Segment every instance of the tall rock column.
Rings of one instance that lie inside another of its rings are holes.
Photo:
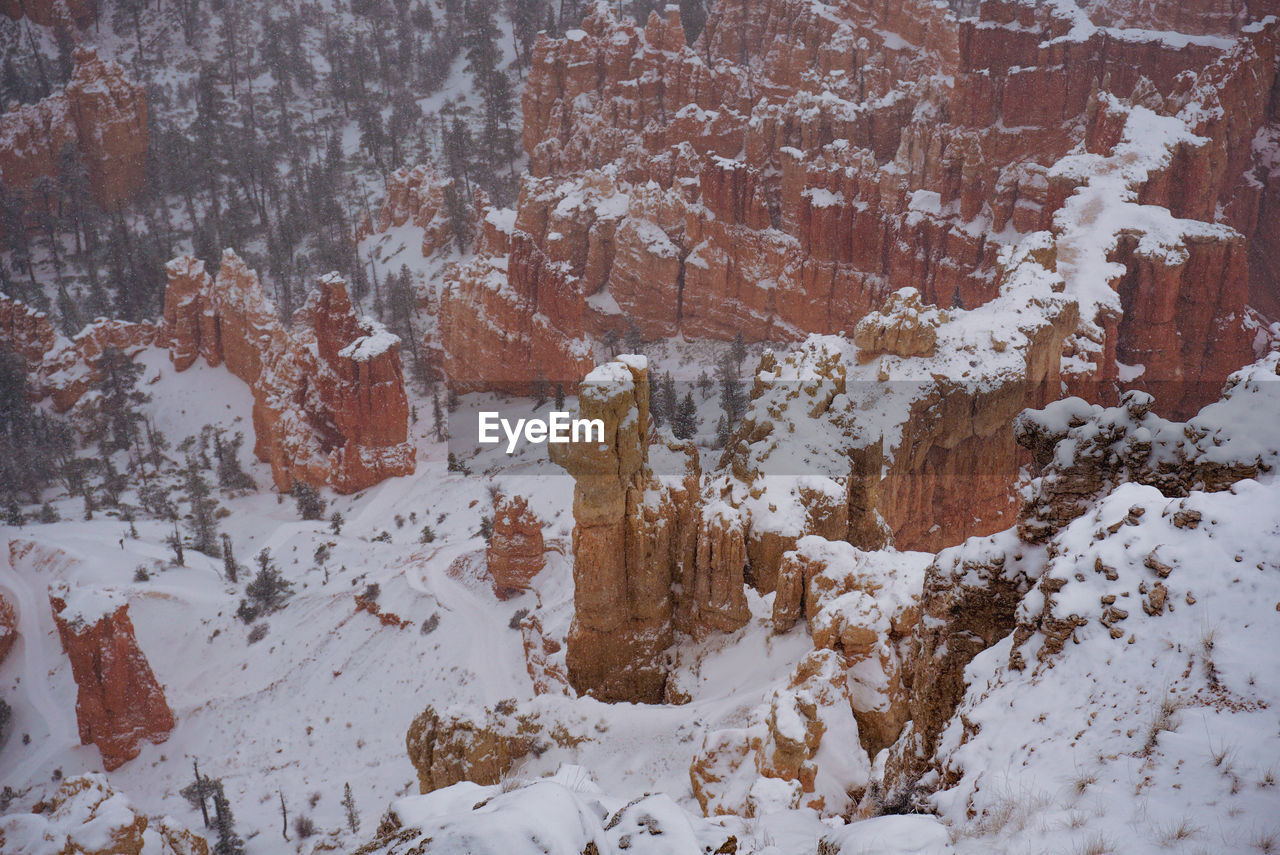
[[[604,441],[550,445],[552,459],[575,477],[573,550],[574,556],[575,614],[568,640],[567,661],[570,682],[576,690],[606,701],[661,702],[667,677],[662,654],[672,641],[672,562],[662,520],[645,513],[645,494],[652,478],[648,465],[649,393],[647,362],[643,357],[625,356],[590,371],[579,388],[580,418],[603,422]]]
[[[166,741],[175,724],[174,716],[143,652],[138,647],[125,599],[119,595],[99,590],[75,589],[62,584],[50,590],[50,603],[64,650],[70,659],[78,691],[76,710],[81,744],[97,744],[106,770],[111,771],[140,754],[142,740],[158,743]]]

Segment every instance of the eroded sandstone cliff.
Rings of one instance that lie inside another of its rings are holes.
[[[184,371],[200,356],[211,366],[223,365],[252,388],[256,455],[271,464],[276,487],[287,491],[295,480],[315,485],[328,485],[341,492],[356,492],[391,476],[414,472],[415,450],[407,440],[408,408],[396,337],[371,320],[357,318],[344,282],[335,275],[323,276],[289,326],[280,321],[274,306],[264,295],[258,277],[233,251],[227,250],[216,278],[208,275],[202,262],[187,256],[172,260],[167,267],[169,282],[165,302],[165,335],[175,367]]]
[[[10,192],[20,188],[31,194],[33,182],[42,177],[58,178],[64,170],[64,152],[69,146],[86,168],[96,202],[106,210],[133,199],[144,185],[148,132],[147,103],[144,88],[130,80],[117,62],[102,60],[92,47],[77,47],[73,52],[74,70],[66,88],[36,103],[23,105],[0,116],[0,178]],[[62,6],[58,4],[28,4],[28,10]],[[32,205],[44,204],[38,196],[31,200]]]

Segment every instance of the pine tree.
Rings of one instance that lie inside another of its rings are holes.
[[[173,549],[175,557],[175,564],[178,566],[185,566],[183,541],[179,531],[176,519],[173,522],[173,530],[167,539],[167,544]],[[89,498],[86,495],[86,504]]]
[[[97,366],[100,377],[97,387],[101,394],[98,403],[98,416],[93,435],[110,452],[127,449],[137,444],[139,437],[139,424],[145,419],[138,407],[150,401],[150,396],[138,390],[137,385],[143,369],[117,348],[107,347],[100,355]]]
[[[195,458],[189,456],[185,473],[185,487],[191,510],[190,519],[187,523],[192,535],[191,547],[197,551],[214,558],[220,557],[221,553],[215,513],[217,502],[211,497],[209,485],[205,480]]]
[[[330,529],[334,535],[340,535],[345,521],[343,516],[339,511],[334,511],[330,518]]]
[[[349,783],[346,783],[344,787],[344,795],[342,803],[345,813],[349,831],[353,834],[357,833],[360,825],[352,790]]]
[[[180,795],[184,797],[193,807],[198,805],[206,828],[210,827],[210,821],[208,811],[207,802],[210,797],[214,796],[221,785],[221,781],[200,775],[198,764],[198,760],[193,759],[194,781],[179,791]]]
[[[238,582],[238,576],[239,566],[234,557],[231,538],[226,532],[221,535],[224,566],[224,573],[228,581],[234,584]]]
[[[232,439],[223,441],[220,430],[214,437],[218,480],[220,488],[230,491],[248,491],[256,488],[256,484],[251,476],[244,472],[239,460],[239,451],[244,440],[244,434],[238,431]]]
[[[448,440],[448,435],[445,420],[438,393],[433,393],[432,399],[433,415],[433,426],[435,437],[437,442],[442,442]]]
[[[660,377],[657,377],[650,394],[649,410],[650,416],[655,425],[660,426],[673,417],[674,413],[675,401],[667,398],[665,389]]]
[[[80,481],[78,464],[72,464],[74,443],[71,429],[66,423],[36,409],[28,393],[26,366],[24,359],[0,347],[0,499],[16,500],[17,495],[24,494],[33,502],[40,501],[42,491],[60,475],[73,495],[80,491],[70,489]]]
[[[327,503],[320,495],[316,489],[303,482],[295,480],[290,491],[295,500],[298,514],[302,520],[322,520]]]
[[[293,593],[293,585],[284,578],[281,572],[271,559],[269,550],[264,549],[256,556],[259,570],[245,588],[246,600],[242,600],[237,614],[248,624],[258,617],[264,617],[284,608]]]
[[[697,411],[692,392],[688,392],[680,402],[672,419],[672,429],[675,436],[680,439],[692,439],[697,429]]]
[[[731,359],[721,361],[717,368],[717,372],[720,385],[720,400],[729,432],[733,429],[746,411],[747,401],[742,382]]]
[[[747,355],[747,351],[741,329],[736,334],[731,346],[730,355],[734,362],[737,371],[740,375],[743,362]]]
[[[245,855],[245,846],[243,841],[236,832],[234,826],[234,819],[221,781],[217,779],[213,800],[215,811],[214,827],[217,833],[218,839],[213,848],[213,855]]]

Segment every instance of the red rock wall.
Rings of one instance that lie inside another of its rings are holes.
[[[0,0],[0,12],[14,20],[19,20],[25,17],[35,24],[50,27],[65,27],[72,25],[82,28],[89,26],[96,20],[98,12],[97,0]]]
[[[511,236],[511,252],[507,258],[479,258],[456,267],[441,299],[438,323],[443,350],[443,369],[453,387],[461,390],[500,389],[515,393],[526,392],[539,381],[573,383],[593,367],[589,345],[583,338],[584,297],[577,279],[537,248],[527,234],[517,232]]]
[[[75,64],[72,76],[64,90],[34,104],[25,105],[0,116],[0,177],[7,186],[30,189],[37,177],[58,177],[62,150],[69,144],[77,149],[86,166],[96,202],[107,209],[134,198],[144,188],[148,130],[147,105],[144,88],[129,80],[118,63],[101,60],[92,48],[77,48],[73,55]]]
[[[521,496],[500,496],[495,499],[491,534],[486,550],[486,563],[496,596],[504,600],[528,589],[532,580],[545,566],[545,549],[541,521],[528,507],[527,500]]]
[[[582,185],[605,164],[628,199],[624,217],[611,223],[607,262],[588,269],[581,259],[592,252],[586,234],[525,227],[550,257],[571,261],[589,296],[606,287],[626,318],[650,339],[682,332],[692,337],[781,339],[848,329],[896,288],[912,285],[937,306],[974,308],[996,296],[995,255],[1009,238],[995,233],[1054,228],[1053,217],[1071,188],[1052,184],[1046,170],[1080,141],[1100,88],[1170,111],[1187,99],[1188,80],[1207,67],[1199,92],[1220,91],[1242,107],[1225,112],[1225,163],[1210,155],[1209,167],[1232,180],[1210,197],[1229,203],[1255,134],[1272,98],[1273,55],[1261,44],[1253,61],[1223,60],[1222,41],[1173,42],[1105,29],[1075,32],[1077,20],[1050,6],[998,1],[982,3],[980,19],[957,22],[936,4],[847,3],[835,17],[793,0],[750,6],[732,0],[717,4],[697,46],[687,47],[676,15],[652,16],[644,28],[616,21],[602,5],[570,38],[540,41],[524,96],[526,151],[544,185],[567,179]],[[1243,311],[1233,260],[1211,273],[1227,279],[1217,305],[1226,316]],[[1220,18],[1191,32],[1236,32],[1243,12],[1208,2],[1203,12]],[[1136,4],[1097,23],[1118,26],[1145,17],[1182,20]],[[516,222],[539,223],[526,209],[555,191],[521,195]],[[659,224],[670,243],[636,240],[645,220]],[[670,191],[659,212],[650,180]]]
[[[4,595],[0,593],[0,665],[4,662],[18,636],[18,630],[17,617],[14,607]]]
[[[57,413],[67,411],[101,379],[97,364],[105,348],[115,348],[131,356],[155,342],[157,330],[153,324],[100,319],[87,326],[70,341],[55,330],[45,314],[37,311],[19,301],[0,295],[0,344],[21,356],[26,363],[30,392],[36,400],[50,398]]]
[[[364,489],[386,478],[414,472],[415,452],[407,437],[409,410],[395,337],[357,318],[343,281],[334,275],[323,277],[289,328],[278,319],[255,274],[234,252],[227,250],[216,278],[208,277],[202,262],[184,256],[168,263],[169,284],[165,304],[165,335],[175,367],[181,372],[202,355],[210,366],[223,365],[252,388],[254,399],[255,454],[271,464],[276,487],[287,491],[295,480],[348,493]]]
[[[175,724],[174,716],[144,654],[137,645],[126,604],[121,603],[112,611],[91,622],[66,615],[67,604],[72,594],[64,587],[50,593],[50,602],[63,647],[69,658],[79,691],[76,708],[81,744],[97,744],[107,771],[114,770],[140,754],[142,740],[158,743],[166,741]]]

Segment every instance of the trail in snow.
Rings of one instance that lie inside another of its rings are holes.
[[[18,766],[4,772],[5,779],[20,782],[31,779],[36,771],[62,752],[80,745],[78,725],[73,711],[64,708],[52,694],[53,673],[58,663],[51,652],[56,634],[46,596],[33,590],[33,586],[12,567],[7,546],[0,553],[0,586],[16,607],[19,637],[16,643],[21,649],[23,678],[17,693],[38,713],[49,733],[48,738]]]

